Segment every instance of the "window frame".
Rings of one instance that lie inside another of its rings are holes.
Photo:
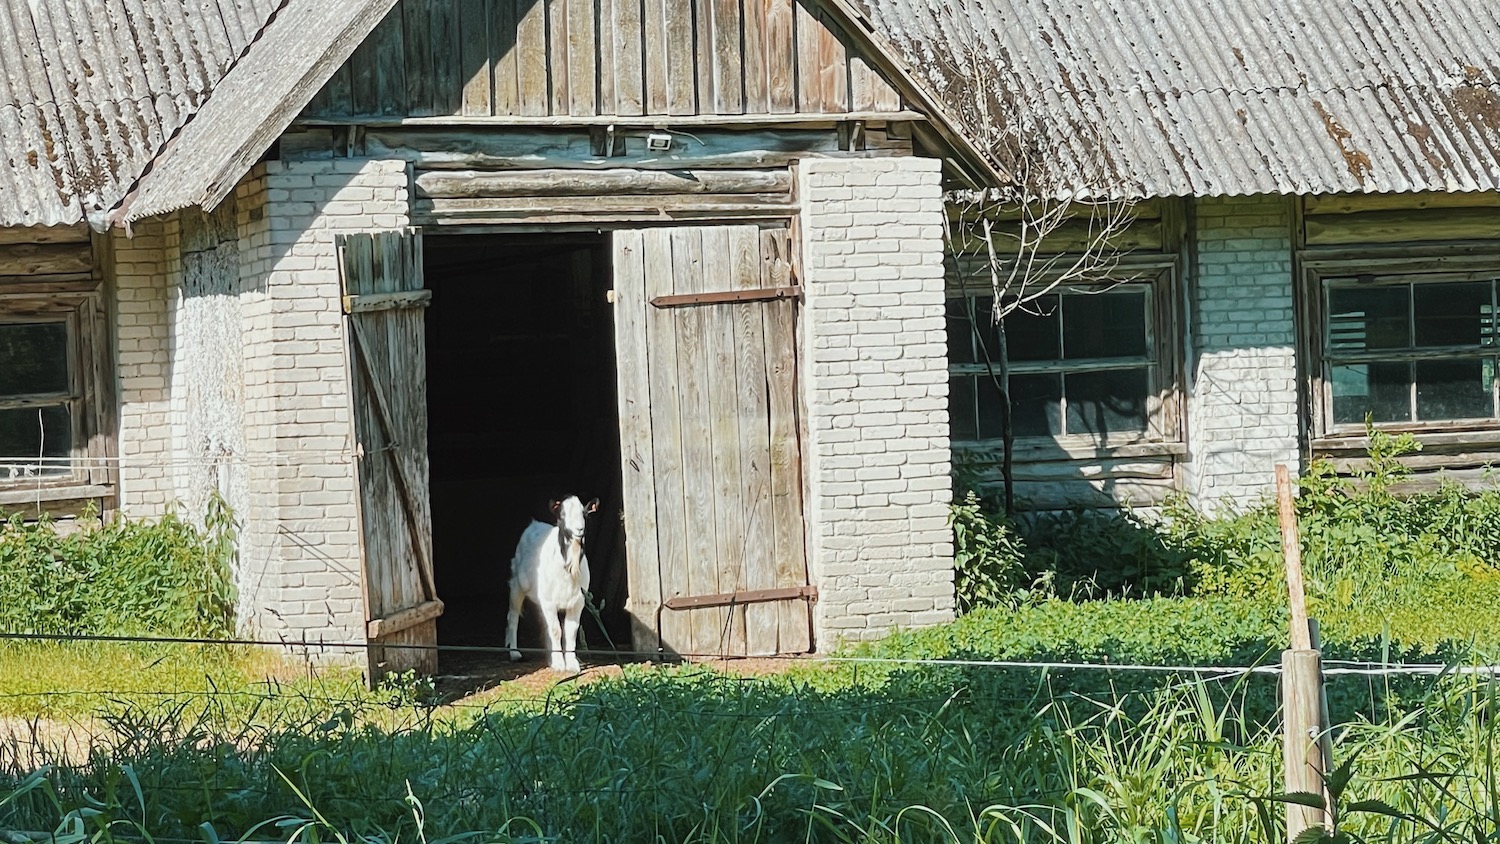
[[[1331,257],[1301,257],[1301,305],[1305,317],[1299,336],[1308,419],[1310,446],[1315,453],[1362,447],[1366,437],[1366,423],[1337,422],[1334,417],[1332,367],[1348,358],[1451,361],[1490,357],[1500,361],[1500,336],[1494,345],[1422,347],[1340,355],[1331,351],[1329,292],[1334,281],[1362,276],[1372,277],[1371,286],[1434,284],[1489,280],[1500,297],[1500,254],[1474,251],[1421,253],[1415,250],[1371,248],[1354,254]],[[1500,445],[1500,376],[1490,385],[1497,416],[1452,420],[1410,420],[1372,423],[1375,430],[1416,435],[1422,442],[1433,445],[1463,442]]]
[[[1071,373],[1145,367],[1148,380],[1145,432],[1111,434],[1103,444],[1091,433],[1015,437],[1013,450],[1018,460],[1126,457],[1180,454],[1186,453],[1181,416],[1180,345],[1175,340],[1180,330],[1177,318],[1178,270],[1175,255],[1132,260],[1127,255],[1108,281],[1059,285],[1057,293],[1082,290],[1104,291],[1127,286],[1146,287],[1145,331],[1148,353],[1145,362],[1135,358],[1091,359],[1082,366],[1070,366],[1068,362],[1012,362],[1011,374],[1048,373]],[[959,439],[950,434],[951,447],[970,455],[997,454],[1004,448],[1002,438]],[[987,285],[949,285],[945,300],[991,296],[993,292]],[[948,375],[987,375],[983,362],[955,364],[949,360]]]
[[[0,280],[0,323],[63,323],[67,326],[68,393],[41,393],[0,399],[0,409],[67,406],[72,429],[66,473],[11,476],[12,461],[0,458],[0,510],[30,512],[42,510],[59,515],[77,515],[85,501],[99,501],[101,511],[113,510],[117,474],[109,459],[113,457],[113,396],[107,376],[109,339],[101,279],[91,277],[41,281],[26,277]]]

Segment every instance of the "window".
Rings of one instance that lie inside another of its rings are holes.
[[[1475,272],[1374,275],[1332,275],[1321,278],[1324,312],[1323,365],[1325,412],[1329,430],[1361,430],[1367,417],[1377,424],[1413,428],[1500,420],[1496,373],[1500,352],[1496,337],[1497,273]]]
[[[1005,317],[1010,376],[1013,435],[1018,439],[1046,439],[1095,447],[1165,439],[1172,427],[1163,416],[1158,394],[1170,381],[1170,371],[1153,322],[1164,283],[1147,281],[1100,287],[1065,287],[1022,305]],[[950,426],[954,441],[980,442],[1002,438],[1000,394],[991,371],[998,372],[999,332],[993,321],[993,297],[986,295],[964,295],[949,299],[947,321],[950,368]]]
[[[101,410],[90,401],[93,382],[92,366],[85,366],[85,350],[95,348],[92,338],[96,316],[92,295],[61,295],[35,299],[0,295],[0,490],[12,486],[63,488],[98,482],[102,472],[88,460],[91,435],[101,427],[92,415]]]

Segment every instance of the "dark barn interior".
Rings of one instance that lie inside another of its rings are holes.
[[[622,609],[627,584],[620,517],[620,454],[612,312],[606,297],[610,284],[608,238],[600,235],[438,235],[425,238],[424,269],[432,300],[426,315],[430,474],[435,572],[438,592],[447,607],[437,627],[440,645],[503,646],[510,563],[519,536],[532,517],[551,522],[548,501],[571,494],[600,500],[600,510],[588,520],[587,549],[598,620],[586,609],[580,650],[629,646],[629,623]],[[439,668],[445,674],[477,674],[504,655],[445,650]],[[517,637],[523,649],[542,645],[541,621],[529,602]],[[525,663],[545,661],[541,655],[530,654]]]

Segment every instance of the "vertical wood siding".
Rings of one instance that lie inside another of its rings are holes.
[[[894,112],[902,109],[901,98],[827,22],[813,0],[402,0],[311,104],[306,116],[317,118],[372,116],[560,116],[725,115],[803,113]]]

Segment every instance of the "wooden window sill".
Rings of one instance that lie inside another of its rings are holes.
[[[94,484],[59,484],[35,486],[27,486],[25,481],[0,484],[0,506],[34,504],[38,502],[47,502],[109,498],[115,493],[114,486]]]
[[[1148,441],[1124,443],[1110,446],[1099,446],[1091,443],[1037,440],[1017,440],[1014,449],[1014,459],[1018,462],[1076,461],[1180,456],[1188,453],[1184,442],[1160,442]],[[997,461],[1001,459],[1003,445],[997,441],[954,441],[951,448],[971,457],[991,456]]]

